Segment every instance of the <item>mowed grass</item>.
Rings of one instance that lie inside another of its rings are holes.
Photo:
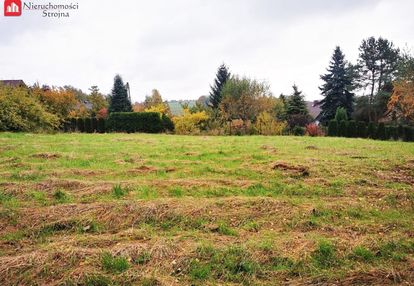
[[[356,139],[296,137],[218,137],[127,134],[70,134],[42,135],[1,133],[0,139],[0,285],[251,285],[306,284],[408,284],[414,282],[414,144]]]

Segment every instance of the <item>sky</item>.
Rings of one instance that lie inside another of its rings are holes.
[[[302,90],[307,100],[321,99],[319,88],[321,84],[320,75],[325,72],[335,47],[340,45],[348,61],[356,62],[359,53],[358,48],[362,40],[371,36],[387,38],[400,48],[408,47],[414,51],[414,21],[412,15],[414,0],[171,0],[119,0],[115,1],[101,0],[31,0],[32,4],[59,4],[78,3],[80,9],[70,11],[70,17],[43,17],[43,11],[23,10],[21,17],[4,17],[0,11],[0,79],[22,79],[30,85],[36,82],[53,86],[71,85],[86,91],[93,85],[97,85],[104,94],[110,93],[114,76],[119,73],[126,82],[130,82],[132,101],[142,101],[154,88],[158,89],[165,100],[178,100],[195,99],[208,94],[219,64],[226,63],[232,73],[268,82],[274,95],[291,93],[291,85],[296,84]]]

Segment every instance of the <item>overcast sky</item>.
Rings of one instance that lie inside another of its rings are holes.
[[[130,84],[133,101],[140,101],[156,87],[165,99],[194,99],[207,94],[218,66],[224,62],[230,67],[232,73],[267,81],[275,95],[290,93],[292,84],[296,83],[309,100],[320,98],[318,87],[321,83],[319,77],[325,70],[336,45],[341,46],[348,60],[355,62],[361,40],[370,36],[381,36],[393,41],[397,46],[414,48],[414,0],[287,0],[283,1],[273,0],[125,0],[121,1],[79,0],[79,10],[71,12],[70,18],[51,19],[42,17],[41,11],[23,11],[22,17],[0,17],[0,79],[23,79],[27,84],[39,83],[57,86],[72,85],[87,91],[90,86],[98,85],[102,92],[109,94],[115,73],[119,73]],[[54,3],[71,3],[64,0],[37,0],[32,2],[41,4]]]

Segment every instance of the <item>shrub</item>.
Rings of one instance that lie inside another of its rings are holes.
[[[390,126],[386,126],[385,129],[385,140],[390,140],[392,137],[392,127]]]
[[[106,120],[104,118],[100,118],[98,119],[97,128],[97,132],[100,133],[105,133],[106,129]]]
[[[376,139],[376,124],[372,122],[371,121],[368,125],[367,132],[367,137],[372,139]]]
[[[174,131],[175,127],[173,122],[170,117],[165,114],[162,114],[162,120],[164,131]]]
[[[85,130],[86,133],[93,133],[92,119],[88,117],[89,118],[85,118],[84,120]]]
[[[151,133],[161,133],[164,129],[162,119],[160,114],[155,112],[115,112],[110,114],[107,123],[107,129],[112,131],[119,132],[123,132],[132,133],[136,132]]]
[[[176,117],[173,118],[174,123],[175,125],[175,129],[177,134],[198,134],[205,128],[207,121],[209,118],[205,111],[191,113],[189,109],[184,109],[183,115]]]
[[[113,273],[121,273],[127,270],[130,266],[128,260],[124,257],[115,257],[110,254],[111,253],[105,252],[102,256],[102,266],[105,271]]]
[[[404,137],[404,126],[400,124],[399,126],[398,124],[398,137],[399,139],[403,139]]]
[[[365,122],[363,121],[358,121],[357,124],[357,137],[362,138],[366,138],[367,136],[367,126]]]
[[[70,128],[71,132],[76,132],[77,126],[77,119],[75,118],[71,118],[70,121]]]
[[[92,132],[97,132],[98,128],[98,119],[95,117],[94,117],[90,120],[92,120]]]
[[[376,131],[375,138],[381,140],[386,140],[386,134],[385,125],[382,121],[381,123],[379,123]]]
[[[344,120],[343,120],[339,122],[338,131],[338,135],[341,137],[347,137],[348,133],[348,122]]]
[[[317,124],[311,123],[313,124],[308,124],[306,127],[306,134],[312,137],[322,136],[323,135],[323,131],[321,130]]]
[[[347,132],[347,136],[351,138],[356,138],[358,134],[357,126],[356,121],[352,120],[348,122]]]
[[[48,131],[56,129],[60,127],[60,121],[57,115],[48,112],[46,108],[38,100],[27,88],[15,88],[7,86],[0,86],[0,131],[18,131],[29,132]]]
[[[398,129],[396,126],[389,126],[390,139],[391,137],[394,140],[399,140]]]
[[[336,111],[335,120],[340,123],[342,121],[348,121],[348,117],[346,109],[342,107],[338,107]]]
[[[77,130],[82,133],[85,132],[85,123],[83,118],[77,118]]]
[[[270,114],[266,112],[261,112],[258,116],[256,120],[255,127],[259,135],[282,135],[287,126],[287,123],[282,121],[277,121],[275,117],[274,117]]]
[[[296,136],[304,136],[305,134],[305,128],[300,126],[295,126],[292,131],[293,135]]]
[[[404,128],[403,141],[408,142],[413,142],[414,140],[414,129],[412,127],[408,126],[404,126]]]
[[[329,122],[328,129],[328,136],[332,136],[333,137],[338,136],[338,122],[336,120],[332,120]]]

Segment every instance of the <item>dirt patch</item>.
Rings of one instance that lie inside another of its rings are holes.
[[[279,170],[291,173],[296,175],[300,175],[301,176],[306,177],[310,175],[309,168],[304,166],[296,166],[290,165],[286,163],[282,162],[278,162],[274,164],[273,163],[272,169],[275,170]]]
[[[36,153],[38,154],[34,154],[30,157],[44,159],[48,160],[57,159],[62,157],[63,156],[57,153]]]
[[[130,174],[143,174],[156,172],[158,169],[154,167],[150,166],[142,165],[142,166],[132,169],[127,172]]]
[[[306,146],[305,149],[308,150],[319,150],[319,148],[315,146],[311,146],[313,145],[309,146]]]

